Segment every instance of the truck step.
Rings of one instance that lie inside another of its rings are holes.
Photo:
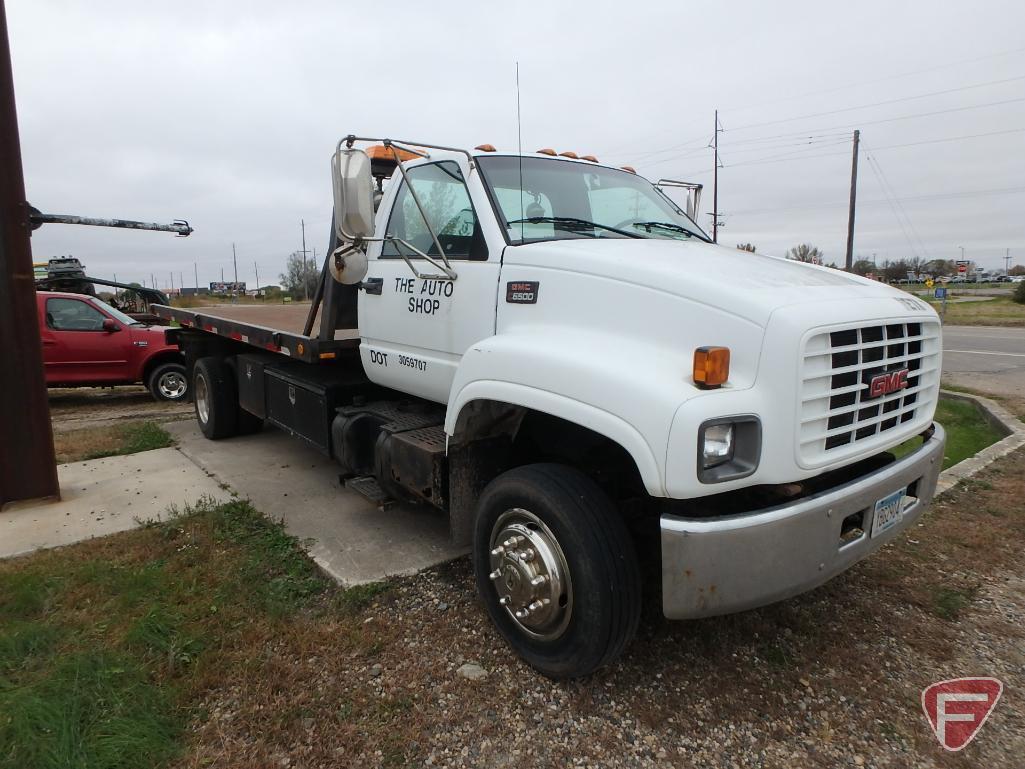
[[[351,478],[344,480],[345,487],[356,491],[375,504],[382,510],[386,509],[394,504],[395,501],[384,491],[374,476],[361,476]]]

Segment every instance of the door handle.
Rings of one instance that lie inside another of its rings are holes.
[[[381,295],[383,288],[383,278],[368,278],[364,280],[359,284],[359,288],[365,291],[369,295]]]

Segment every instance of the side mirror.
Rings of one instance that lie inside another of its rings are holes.
[[[116,321],[110,318],[105,318],[102,322],[102,329],[104,332],[111,333],[120,331],[121,327],[117,323]]]
[[[350,148],[346,149],[339,146],[332,159],[332,172],[334,207],[334,219],[337,237],[341,241],[351,242],[358,238],[373,237],[375,228],[374,215],[374,191],[370,159],[366,152],[360,149]]]

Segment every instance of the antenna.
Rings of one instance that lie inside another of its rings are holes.
[[[519,64],[517,60],[516,65],[517,118],[518,150],[519,182],[519,193],[521,210],[520,214],[521,244],[524,239],[524,223],[523,184],[522,157],[522,133],[520,91]]]

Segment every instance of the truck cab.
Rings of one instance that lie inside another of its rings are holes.
[[[895,288],[842,271],[719,246],[660,188],[633,172],[567,153],[501,153],[484,144],[474,150],[347,136],[332,157],[334,220],[322,286],[319,336],[262,338],[256,328],[229,327],[231,337],[287,353],[287,366],[224,341],[226,322],[197,316],[177,318],[197,331],[219,329],[220,342],[190,331],[197,397],[227,381],[237,394],[196,407],[201,426],[212,424],[211,405],[231,422],[236,408],[284,427],[336,458],[346,475],[375,482],[389,495],[447,510],[454,539],[471,545],[479,592],[497,629],[532,666],[553,677],[584,675],[617,657],[637,627],[644,579],[656,582],[667,618],[692,619],[762,606],[815,587],[870,554],[916,521],[933,497],[945,438],[933,417],[939,391],[941,352],[940,321],[929,305]],[[305,409],[324,410],[312,423],[330,425],[309,439]],[[295,358],[332,364],[315,376]],[[346,331],[353,342],[347,353],[339,347]]]

